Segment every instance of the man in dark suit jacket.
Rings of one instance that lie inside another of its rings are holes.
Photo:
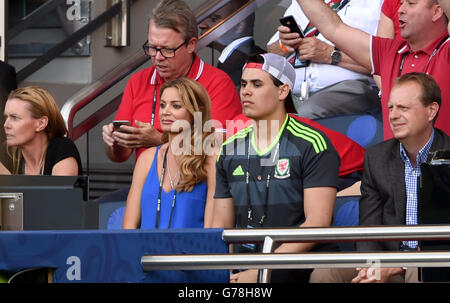
[[[5,105],[9,92],[17,88],[16,77],[16,73],[14,67],[0,60],[0,161],[12,172],[12,162],[6,151],[5,134],[3,126],[4,122],[3,114]]]
[[[417,225],[417,179],[420,175],[420,164],[431,160],[431,152],[450,149],[450,138],[446,133],[433,127],[441,105],[441,95],[440,88],[432,77],[422,73],[410,73],[395,79],[388,104],[389,110],[389,122],[395,138],[383,142],[366,150],[361,188],[361,198],[359,204],[359,225],[364,226],[401,225]],[[417,269],[391,268],[379,268],[371,271],[367,268],[363,268],[358,271],[341,269],[317,270],[311,277],[312,282],[410,282],[417,282]],[[357,242],[357,251],[386,251],[415,250],[417,246],[417,241],[397,242]]]
[[[360,201],[360,225],[412,225],[417,224],[417,178],[420,174],[420,163],[431,161],[431,152],[450,149],[450,137],[442,131],[433,127],[441,104],[441,95],[439,87],[430,76],[420,73],[411,73],[396,79],[390,97],[388,105],[390,110],[389,121],[395,137],[366,151],[361,189],[362,197]],[[362,251],[387,251],[412,250],[417,249],[417,241],[407,242],[357,242],[357,250]],[[380,270],[381,276],[381,281],[387,281],[392,276],[405,274],[403,268],[383,268]],[[366,281],[371,278],[366,276],[366,269],[362,269],[354,282]]]

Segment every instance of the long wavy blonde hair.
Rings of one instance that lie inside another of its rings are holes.
[[[210,144],[211,147],[214,143],[214,140],[206,141],[213,138],[214,128],[212,126],[208,132],[204,130],[205,123],[211,120],[210,99],[206,89],[199,83],[191,79],[184,77],[169,81],[163,84],[160,90],[160,97],[165,89],[172,87],[177,89],[184,106],[191,115],[193,122],[195,113],[201,113],[202,121],[201,127],[195,127],[191,124],[189,152],[183,152],[179,163],[180,169],[180,181],[176,187],[177,192],[183,190],[189,192],[193,189],[195,185],[202,181],[206,180],[207,173],[205,166],[206,156],[205,145]],[[199,140],[194,140],[194,138],[201,138],[201,154],[198,153],[198,148],[194,149]],[[163,141],[167,142],[168,133],[163,133]]]
[[[53,138],[63,136],[67,134],[67,129],[59,108],[51,94],[43,88],[35,86],[29,86],[27,87],[19,88],[10,92],[8,96],[8,100],[15,98],[28,103],[27,104],[32,117],[36,119],[46,116],[48,119],[48,124],[45,130],[47,138],[47,142],[50,142]],[[8,153],[13,161],[13,172],[18,175],[22,159],[22,152],[20,146],[8,147]],[[47,149],[47,146],[43,146],[44,151],[42,155],[40,171],[42,172]]]

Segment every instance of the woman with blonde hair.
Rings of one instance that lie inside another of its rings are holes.
[[[69,138],[65,137],[67,130],[59,109],[52,95],[42,88],[34,86],[28,86],[11,91],[5,105],[4,115],[5,119],[4,126],[8,154],[13,158],[13,174],[38,175],[80,175],[82,171],[80,155],[75,145]],[[0,174],[8,174],[12,173],[0,163]]]
[[[166,143],[156,147],[152,147],[143,152],[137,160],[134,170],[131,188],[127,199],[122,228],[126,229],[181,228],[209,227],[212,220],[213,197],[215,188],[215,165],[214,156],[208,154],[208,147],[212,147],[214,142],[214,129],[206,124],[210,119],[210,99],[205,89],[196,81],[186,78],[180,78],[164,83],[160,90],[160,105],[159,118]]]

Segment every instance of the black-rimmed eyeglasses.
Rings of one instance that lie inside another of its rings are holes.
[[[175,56],[175,52],[180,48],[187,43],[187,40],[186,40],[176,48],[159,48],[152,46],[148,44],[148,41],[145,42],[142,47],[146,55],[153,57],[157,55],[158,50],[162,56],[166,58],[171,58]]]

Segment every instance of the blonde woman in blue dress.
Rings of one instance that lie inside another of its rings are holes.
[[[211,126],[208,131],[203,131],[209,127],[205,123],[211,119],[209,97],[203,86],[196,81],[186,78],[180,78],[165,83],[160,90],[160,105],[159,118],[166,143],[159,146],[147,149],[138,159],[135,166],[132,183],[128,197],[122,226],[124,229],[183,228],[209,227],[212,220],[213,197],[215,188],[215,158],[211,153],[212,149],[208,150],[207,146],[213,147],[214,130]],[[194,127],[194,113],[201,113],[201,124]]]

